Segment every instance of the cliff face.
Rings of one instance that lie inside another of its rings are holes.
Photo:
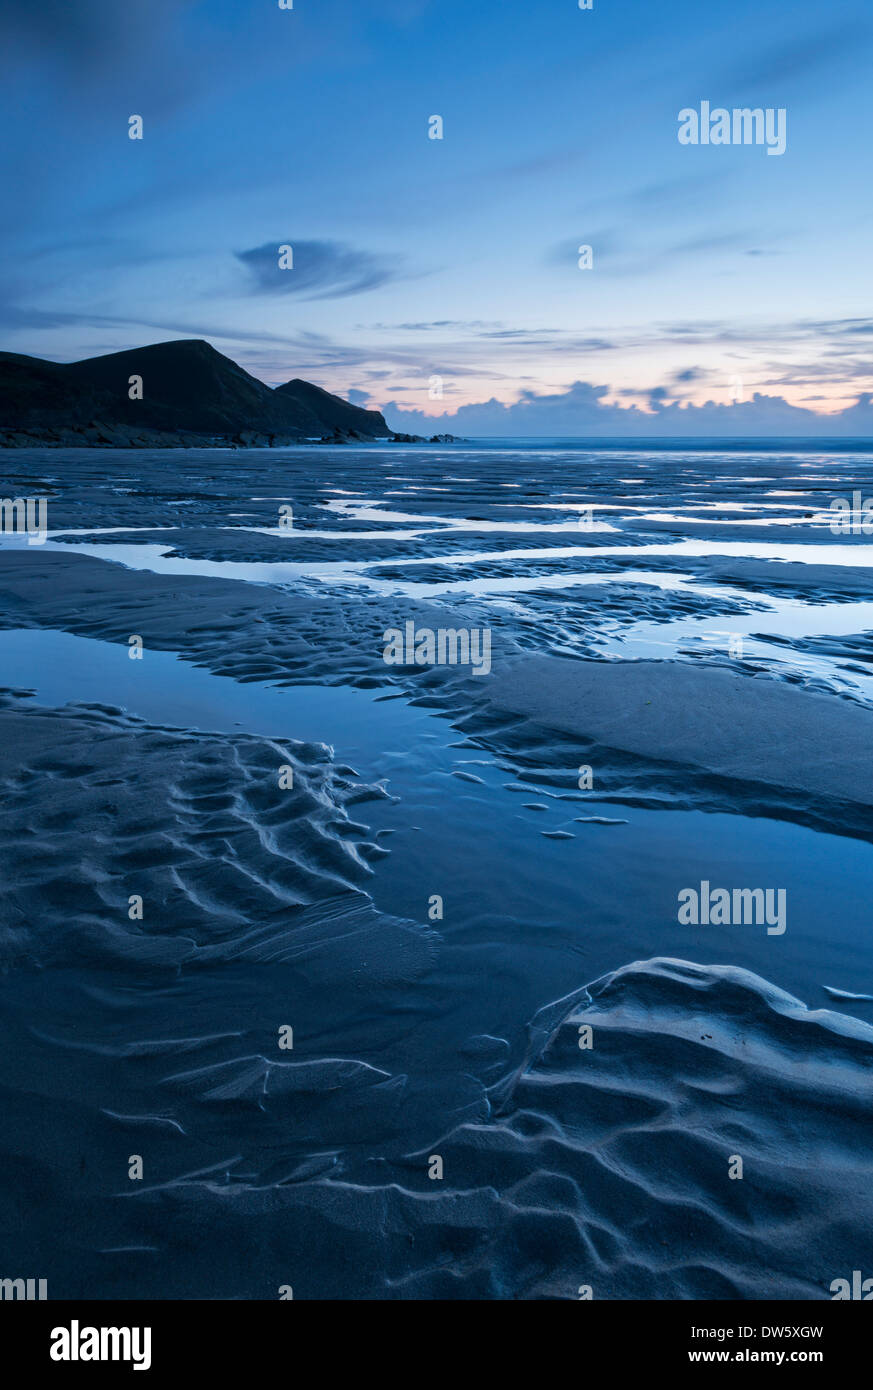
[[[272,390],[203,340],[184,340],[153,345],[67,364],[58,364],[12,353],[0,353],[0,445],[55,444],[99,444],[171,446],[217,443],[245,445],[294,443],[307,438],[340,437],[370,439],[391,434],[381,414],[362,409],[299,379]],[[142,399],[130,399],[130,377],[142,378]]]

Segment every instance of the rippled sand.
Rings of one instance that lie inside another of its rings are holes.
[[[272,1298],[288,1283],[300,1298],[439,1298],[656,1298],[818,1298],[865,1260],[873,975],[864,926],[871,870],[870,537],[837,538],[826,523],[830,499],[872,487],[870,457],[785,450],[757,454],[460,447],[254,452],[17,451],[7,464],[7,494],[49,493],[49,538],[43,546],[0,536],[0,841],[6,877],[0,920],[0,1086],[7,1116],[1,1215],[11,1263],[49,1278],[49,1296]],[[677,890],[703,880],[786,887],[790,927],[780,938],[748,925],[692,930],[677,923]],[[384,631],[405,625],[490,628],[492,670],[385,665]],[[132,634],[145,644],[141,664],[127,655]],[[132,1154],[143,1157],[142,1180],[127,1177]],[[282,504],[293,505],[293,529],[278,525]]]

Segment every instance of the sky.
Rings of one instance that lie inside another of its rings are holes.
[[[571,0],[294,0],[291,10],[265,0],[0,0],[3,125],[0,143],[0,348],[65,361],[174,338],[204,338],[271,386],[299,376],[384,413],[395,428],[463,429],[467,434],[550,434],[755,431],[872,433],[873,17],[869,0],[708,0],[594,0],[590,11]],[[679,112],[713,107],[785,108],[787,147],[679,143]],[[128,138],[133,115],[142,117],[142,140]],[[281,246],[291,246],[291,268],[279,269]],[[579,268],[581,246],[591,247],[591,268]],[[429,138],[439,115],[443,138]]]

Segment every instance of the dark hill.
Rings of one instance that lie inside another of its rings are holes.
[[[372,438],[391,434],[380,413],[364,410],[303,381],[294,380],[274,391],[203,340],[183,340],[148,346],[62,365],[12,353],[0,353],[0,444],[54,443],[65,444],[91,443],[192,445],[197,443],[282,444],[313,437]],[[142,399],[129,399],[130,377],[142,377]]]
[[[368,433],[375,436],[383,436],[390,432],[381,414],[375,411],[367,411],[351,404],[317,386],[300,379],[294,379],[276,388],[273,394],[290,408],[298,409],[301,424],[309,428],[309,424],[328,419],[334,421],[334,428],[341,432]]]

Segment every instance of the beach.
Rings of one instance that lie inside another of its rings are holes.
[[[0,1087],[11,1118],[2,1159],[13,1180],[0,1198],[9,1264],[47,1276],[51,1297],[272,1299],[287,1285],[298,1299],[829,1298],[831,1281],[869,1266],[873,963],[866,934],[873,851],[872,537],[834,528],[835,500],[873,494],[873,453],[863,447],[490,441],[427,447],[376,444],[260,450],[18,449],[4,458],[7,496],[46,498],[45,535],[0,535],[0,843],[7,875],[0,925]],[[785,895],[782,931],[760,918],[683,924],[679,895],[702,886]]]

